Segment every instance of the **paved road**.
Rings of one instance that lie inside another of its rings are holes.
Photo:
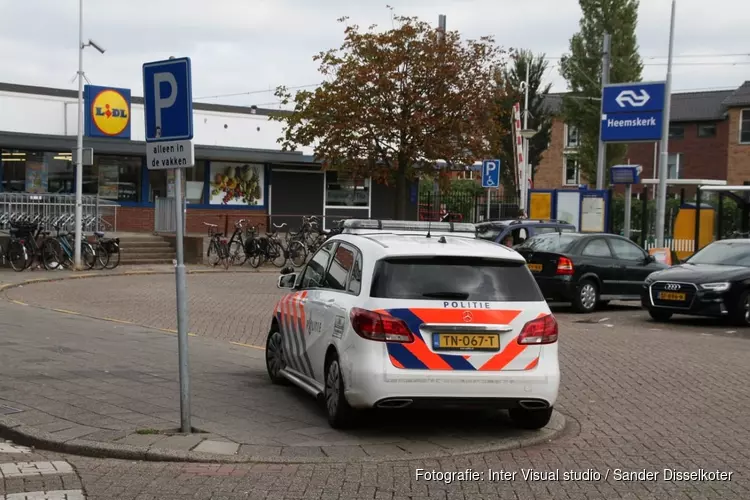
[[[580,323],[581,317],[561,312],[561,370],[564,372],[559,408],[572,422],[570,433],[548,444],[512,451],[404,462],[384,461],[376,464],[222,465],[128,462],[66,457],[79,473],[89,499],[406,498],[473,499],[475,498],[750,498],[750,344],[745,336],[723,326],[673,324],[663,326],[645,321],[642,313],[617,308],[594,316],[597,322]],[[110,316],[118,313],[123,320],[164,321],[153,326],[173,327],[172,276],[82,280],[24,287],[8,293],[15,300]],[[210,337],[259,343],[268,309],[278,295],[273,285],[276,276],[231,274],[191,277],[191,331]],[[28,313],[47,324],[22,332],[30,339],[50,336],[63,324],[75,329],[84,344],[109,331],[112,335],[143,329],[121,324],[116,334],[111,324],[7,303],[0,312],[4,329],[23,325]],[[540,472],[569,471],[609,474],[606,480],[524,481],[522,471],[529,468]],[[416,469],[459,471],[469,467],[484,474],[483,481],[457,481],[450,484],[415,477]],[[733,472],[731,480],[666,481],[663,470]],[[625,481],[615,470],[660,472],[656,481]],[[516,472],[515,480],[488,481],[488,470]],[[222,349],[235,349],[220,341],[211,346],[215,356],[221,356]],[[267,404],[274,404],[276,396],[259,388]],[[47,355],[53,363],[60,363],[54,351]],[[120,364],[137,363],[137,360],[122,358]],[[248,384],[252,378],[252,369],[248,362]]]
[[[125,276],[54,282],[6,290],[7,298],[33,305],[76,312],[102,318],[112,318],[163,329],[176,329],[176,318],[173,274]],[[270,313],[283,292],[276,288],[278,273],[219,272],[188,275],[190,331],[199,335],[221,340],[263,346],[270,322]],[[613,326],[648,331],[668,331],[750,338],[748,332],[716,324],[716,320],[690,317],[676,317],[671,323],[659,324],[652,322],[646,312],[638,308],[636,303],[615,305],[591,315],[572,314],[567,306],[555,306],[554,310],[560,319],[571,324],[599,324],[605,330]]]

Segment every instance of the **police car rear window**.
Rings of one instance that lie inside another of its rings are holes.
[[[371,290],[371,297],[398,299],[461,301],[494,301],[511,302],[544,300],[533,277],[525,266],[525,262],[503,261],[504,260],[463,257],[409,257],[407,258],[390,258],[379,261],[376,265]]]

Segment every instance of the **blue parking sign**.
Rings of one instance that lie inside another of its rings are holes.
[[[193,119],[191,73],[191,63],[188,57],[145,63],[143,67],[144,95],[145,134],[147,142],[155,142],[185,140],[193,140]]]
[[[498,158],[493,160],[484,160],[482,163],[482,187],[487,188],[495,188],[499,187],[501,162]]]

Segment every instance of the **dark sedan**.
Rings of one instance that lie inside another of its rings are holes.
[[[554,233],[535,236],[515,248],[525,259],[546,299],[551,302],[571,302],[576,311],[586,313],[594,311],[598,305],[603,305],[612,300],[640,300],[642,288],[646,278],[655,271],[665,269],[666,265],[658,263],[640,247],[624,237],[608,234]]]
[[[658,321],[668,321],[674,313],[700,316],[728,318],[735,324],[741,326],[750,326],[750,239],[732,239],[713,242],[702,249],[681,264],[654,273],[648,276],[641,293],[642,304],[649,312],[652,318]]]

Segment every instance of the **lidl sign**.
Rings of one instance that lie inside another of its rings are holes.
[[[131,139],[131,90],[125,89],[86,85],[84,91],[85,135],[92,137],[97,137]]]

